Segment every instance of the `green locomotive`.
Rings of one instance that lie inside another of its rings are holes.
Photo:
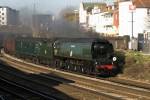
[[[28,38],[16,38],[14,39],[15,43],[15,50],[13,54],[14,54],[18,57],[19,57],[33,61],[34,63],[38,63],[45,64],[51,66],[52,66],[58,69],[62,69],[74,71],[83,73],[92,74],[100,74],[111,73],[118,67],[115,65],[116,59],[116,57],[114,57],[114,52],[112,44],[106,40],[102,39],[81,38],[60,38],[48,39]],[[3,50],[9,51],[10,48],[8,48],[4,46],[5,49]]]
[[[114,52],[112,44],[107,41],[108,40],[98,39],[83,39],[79,38],[81,39],[60,39],[55,41],[54,44],[54,51],[55,63],[56,67],[63,69],[67,69],[69,70],[76,71],[84,73],[92,74],[107,73],[111,73],[112,70],[116,69],[116,65],[113,64],[114,61],[116,61],[116,57],[113,56],[113,52]]]
[[[30,59],[37,63],[50,64],[51,64],[52,58],[53,60],[53,50],[52,41],[47,39],[43,39],[31,38],[17,38],[16,41],[16,55],[21,57],[24,58]]]

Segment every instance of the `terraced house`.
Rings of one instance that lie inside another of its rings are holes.
[[[83,3],[83,1],[80,5],[79,17],[79,19],[80,17],[79,22],[81,26],[88,30],[89,29],[90,29],[100,34],[100,35],[109,36],[116,36],[118,33],[118,28],[117,26],[119,25],[114,24],[114,11],[116,7],[115,5],[108,6],[106,3]]]

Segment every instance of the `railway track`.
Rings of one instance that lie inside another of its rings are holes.
[[[37,95],[32,97],[42,97],[38,99],[34,99],[37,100],[66,100],[61,96],[65,96],[67,97],[65,98],[69,98],[69,100],[75,100],[73,99],[72,99],[66,96],[66,95],[62,95],[59,93],[57,92],[60,92],[56,90],[51,87],[51,86],[56,85],[58,85],[60,82],[49,80],[50,85],[41,84],[43,83],[39,81],[45,81],[41,79],[35,75],[28,75],[23,73],[19,71],[14,69],[8,68],[10,66],[7,66],[1,65],[0,74],[1,78],[6,79],[17,85],[18,83],[18,86],[27,90],[31,92],[27,94],[33,93],[31,94],[35,94]],[[40,80],[35,80],[34,78],[38,79]],[[15,90],[14,93],[16,94],[17,94],[20,92],[16,93],[15,92]],[[29,99],[23,99],[26,100],[31,100]],[[6,68],[3,68],[4,67]],[[12,92],[13,94],[13,91]]]
[[[150,93],[149,84],[146,84],[147,85],[146,87],[144,83],[135,82],[139,84],[136,84],[135,86],[134,81],[132,84],[132,81],[127,82],[127,79],[125,82],[117,79],[115,81],[113,78],[100,80],[95,78],[85,77],[86,76],[77,75],[69,73],[63,72],[56,70],[52,70],[54,69],[40,67],[36,65],[36,66],[32,67],[33,64],[30,64],[30,67],[27,67],[28,63],[27,66],[24,62],[24,65],[20,66],[19,64],[15,64],[15,66],[19,66],[20,70],[22,69],[27,71],[27,70],[34,73],[42,73],[40,72],[47,73],[53,73],[53,77],[47,74],[46,74],[39,76],[44,78],[51,79],[56,80],[60,82],[64,83],[64,80],[57,77],[55,75],[63,77],[67,79],[71,79],[76,83],[71,83],[67,85],[72,85],[72,86],[87,90],[94,92],[97,94],[102,94],[100,95],[111,97],[113,99],[133,99],[146,100],[150,100]],[[11,64],[13,63],[14,65],[14,62],[11,62]]]
[[[56,100],[55,98],[49,97],[48,96],[36,91],[26,87],[18,84],[14,82],[12,82],[9,80],[3,79],[5,78],[0,77],[0,89],[10,94],[15,97],[16,97],[16,100],[38,100],[45,99],[45,100],[47,99],[52,100]],[[15,98],[12,99],[15,100]]]
[[[57,95],[57,96],[63,100],[79,100],[77,99],[84,100],[82,99],[87,100],[113,100],[120,99],[116,97],[112,97],[110,96],[104,97],[105,95],[98,93],[94,92],[89,90],[78,87],[77,87],[73,85],[69,85],[68,83],[74,83],[62,78],[57,78],[48,76],[47,78],[42,75],[35,76],[30,77],[28,76],[24,76],[18,72],[11,68],[9,67],[8,69],[5,65],[5,68],[3,68],[1,67],[0,71],[0,75],[2,75],[4,77],[8,77],[12,79],[12,77],[14,81],[20,81],[20,84],[26,83],[27,84],[27,82],[25,82],[25,80],[30,81],[30,85],[32,85],[34,87],[32,84],[34,83],[39,85],[43,87],[36,87],[39,88],[43,90],[39,90],[42,91],[44,90],[45,93],[49,93],[51,92],[52,94],[51,90],[54,90],[50,87],[54,85],[51,84],[55,84],[62,83],[60,84],[59,84],[59,88],[56,87],[56,89],[61,90],[67,90],[68,93],[73,94],[73,97],[72,95],[70,99],[70,97],[65,97],[67,96],[63,97],[65,98],[61,97],[62,95],[57,93],[57,91],[54,93],[53,91],[53,94],[58,94]],[[35,70],[34,72],[30,70],[24,69],[23,68],[21,69],[25,71],[23,72],[35,73]],[[19,80],[15,78],[21,78],[23,80]],[[81,96],[79,97],[74,97],[76,96]],[[60,81],[59,79],[60,79],[62,80]],[[56,95],[54,95],[52,95],[54,96]],[[18,76],[19,74],[19,77]]]

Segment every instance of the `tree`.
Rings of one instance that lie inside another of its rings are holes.
[[[53,20],[51,31],[51,34],[50,32],[48,37],[61,37],[76,38],[86,38],[97,37],[97,34],[95,33],[90,32],[86,32],[82,30],[81,29],[78,22],[76,20],[80,19],[78,17],[77,11],[75,16],[75,11],[76,11],[74,7],[67,7],[63,9],[62,9],[59,14],[58,17],[55,17],[55,20]]]

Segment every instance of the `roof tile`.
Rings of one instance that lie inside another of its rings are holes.
[[[133,4],[138,8],[150,8],[150,0],[133,0]]]

